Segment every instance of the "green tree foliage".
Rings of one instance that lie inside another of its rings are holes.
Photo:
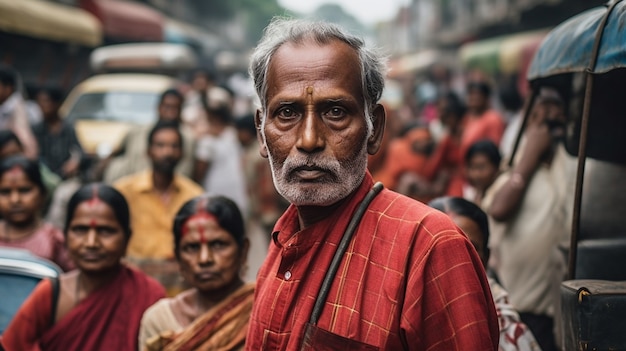
[[[250,45],[254,45],[261,37],[263,30],[274,15],[283,15],[285,10],[278,4],[277,0],[233,0],[223,1],[201,0],[193,0],[189,2],[202,17],[213,20],[226,22],[237,18],[243,18],[243,23],[246,27],[247,40]]]

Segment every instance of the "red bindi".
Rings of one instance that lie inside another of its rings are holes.
[[[95,230],[97,226],[97,224],[96,220],[92,218],[90,221],[89,226],[90,224],[90,228]]]

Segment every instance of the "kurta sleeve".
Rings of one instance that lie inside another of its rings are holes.
[[[433,234],[425,228],[443,227],[425,219],[418,235],[430,238],[430,246],[425,254],[415,256],[418,260],[412,268],[408,277],[406,299],[403,306],[401,327],[406,332],[407,347],[412,350],[473,350],[497,350],[499,334],[497,318],[487,279],[481,261],[468,240],[452,227]],[[420,252],[424,249],[415,248]]]
[[[1,338],[2,345],[6,351],[41,351],[39,344],[40,338],[49,326],[52,312],[52,285],[48,279],[41,281],[35,288],[31,294],[24,302],[5,331]]]

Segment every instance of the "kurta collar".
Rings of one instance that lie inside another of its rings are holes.
[[[343,232],[344,228],[360,202],[367,194],[373,185],[373,179],[368,170],[363,180],[357,189],[350,194],[345,202],[336,210],[335,214],[328,217],[318,222],[303,230],[300,231],[297,208],[292,204],[276,223],[274,232],[272,234],[273,241],[278,247],[291,246],[307,246],[313,243],[328,236],[330,232],[339,229]],[[341,218],[342,224],[338,223]],[[320,239],[320,235],[325,237]],[[342,222],[346,222],[344,226]]]
[[[154,171],[148,170],[140,174],[135,181],[135,186],[138,192],[143,192],[141,193],[150,192],[155,189],[152,176]],[[180,188],[180,180],[178,175],[174,174],[174,175],[170,189],[174,191],[178,192]]]

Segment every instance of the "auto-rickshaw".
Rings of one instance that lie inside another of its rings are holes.
[[[626,181],[626,94],[626,1],[614,0],[602,6],[581,13],[556,26],[544,39],[533,59],[527,77],[532,91],[526,107],[526,119],[540,89],[547,86],[556,89],[564,99],[568,115],[567,130],[565,144],[567,151],[578,159],[571,239],[569,254],[568,279],[561,284],[561,346],[563,350],[626,350]],[[515,149],[523,134],[520,130]]]

